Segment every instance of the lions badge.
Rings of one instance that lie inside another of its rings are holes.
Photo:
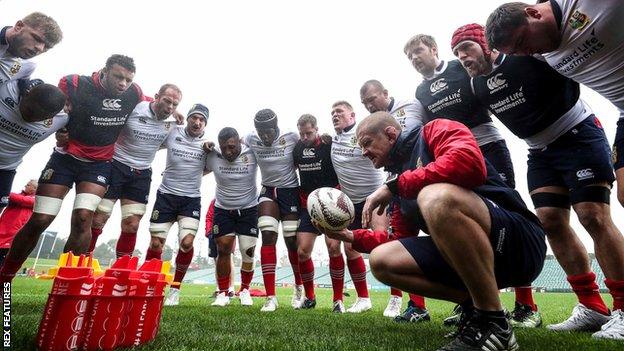
[[[578,10],[575,10],[568,22],[572,28],[577,30],[581,30],[590,22],[590,18],[585,14],[584,14]]]

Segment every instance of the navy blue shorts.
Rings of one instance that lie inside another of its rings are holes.
[[[615,179],[611,162],[611,151],[605,133],[596,118],[592,115],[558,138],[544,149],[538,150],[530,150],[528,157],[528,171],[527,175],[529,191],[546,186],[559,186],[569,189],[571,193],[585,186],[601,182],[607,182],[611,184]]]
[[[354,204],[355,215],[353,221],[348,227],[349,230],[362,229],[362,212],[365,201],[362,202]]]
[[[110,179],[111,169],[111,161],[95,161],[91,162],[83,161],[77,159],[68,154],[64,154],[54,151],[39,178],[39,184],[54,184],[63,185],[71,188],[74,183],[78,184],[82,182],[88,182],[98,184],[107,187]]]
[[[307,208],[302,208],[299,213],[299,225],[297,229],[297,232],[314,233],[312,234],[322,235],[322,234],[312,223],[311,218],[308,212]]]
[[[258,200],[263,198],[267,198],[277,203],[279,207],[280,216],[291,214],[299,214],[299,205],[300,201],[299,194],[299,188],[279,188],[264,186],[262,186]]]
[[[483,199],[490,213],[491,221],[490,243],[494,251],[495,258],[494,265],[496,281],[499,289],[518,286],[528,286],[538,276],[542,269],[546,253],[545,233],[540,225],[529,220],[517,213],[505,210],[489,200]],[[467,290],[462,280],[441,254],[430,236],[421,236],[398,239],[415,260],[428,279],[456,289]]]
[[[12,185],[16,172],[15,170],[0,170],[0,209],[1,209],[7,206],[9,202],[9,197],[12,187]]]
[[[154,223],[161,223],[174,222],[178,220],[178,216],[189,217],[194,218],[199,220],[201,208],[201,197],[187,197],[164,193],[157,191],[156,201],[153,208],[150,221]]]
[[[214,259],[216,259],[218,255],[218,251],[214,235],[210,234],[208,237],[208,257],[210,257]]]
[[[225,235],[234,233],[238,235],[257,237],[259,232],[257,228],[258,218],[258,211],[256,206],[240,210],[226,210],[215,206],[214,210],[212,232],[213,237],[218,238]]]
[[[481,150],[485,159],[487,159],[494,168],[499,174],[507,186],[515,189],[515,175],[509,151],[504,139],[488,143],[480,147]]]
[[[612,161],[614,170],[618,170],[620,168],[624,167],[624,151],[624,119],[619,119],[617,122],[617,126],[615,138],[614,142],[613,147]]]
[[[112,199],[126,199],[145,204],[147,204],[150,190],[152,172],[151,169],[139,170],[129,167],[119,161],[113,160],[112,163],[110,180],[108,189],[103,198]]]

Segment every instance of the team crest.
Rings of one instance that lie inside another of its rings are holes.
[[[286,142],[284,138],[282,136],[281,139],[280,137],[278,141],[279,145],[281,145],[282,146],[286,144]]]
[[[401,117],[405,116],[405,111],[402,107],[400,110],[396,111],[396,115],[397,117]]]
[[[15,75],[16,74],[20,71],[21,67],[21,63],[17,62],[11,67],[10,71],[11,75]]]
[[[241,162],[245,163],[246,165],[249,161],[249,159],[247,155],[242,155],[240,158]]]
[[[165,122],[164,125],[165,130],[169,130],[171,127],[171,122]]]
[[[219,233],[219,226],[215,224],[214,226],[213,224],[212,230],[212,234],[214,235],[218,235]]]
[[[580,30],[584,28],[590,21],[590,18],[585,14],[584,14],[578,10],[575,10],[568,22],[573,29]]]
[[[159,216],[159,211],[157,210],[153,210],[151,217],[152,220],[157,220]]]
[[[48,169],[44,170],[41,177],[43,181],[44,180],[47,181],[51,179],[53,175],[54,171],[53,169]]]
[[[43,125],[47,128],[50,128],[51,127],[53,123],[53,119],[51,118],[49,119],[45,119],[47,120],[42,121]]]
[[[350,144],[353,146],[357,146],[357,137],[355,136],[353,136],[350,141]]]

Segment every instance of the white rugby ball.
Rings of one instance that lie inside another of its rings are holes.
[[[307,201],[307,206],[308,212],[312,220],[312,222],[330,230],[339,231],[347,227],[353,222],[355,215],[354,205],[349,197],[341,191],[335,188],[325,187],[314,190],[309,195]]]

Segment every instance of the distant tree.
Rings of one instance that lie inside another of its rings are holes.
[[[112,239],[107,242],[97,245],[93,252],[93,257],[98,259],[101,265],[104,265],[116,259],[116,254],[115,250],[117,239]]]
[[[142,252],[140,250],[136,249],[135,249],[132,254],[132,256],[137,257],[142,257]]]
[[[47,258],[52,259],[58,259],[59,257],[63,252],[64,247],[67,241],[67,238],[57,238],[53,248],[52,249]]]

